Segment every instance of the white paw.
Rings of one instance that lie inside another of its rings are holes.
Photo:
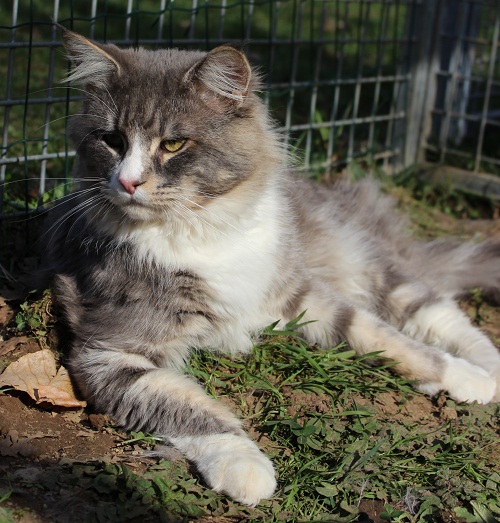
[[[221,450],[211,456],[211,462],[204,473],[207,483],[217,492],[224,493],[240,503],[252,506],[257,505],[262,499],[271,497],[276,487],[275,473],[270,460],[255,447],[255,449],[241,449],[239,453],[228,452]]]
[[[442,380],[438,383],[423,383],[418,386],[419,390],[432,395],[442,390],[448,391],[449,395],[457,401],[470,403],[475,401],[481,404],[486,404],[495,400],[497,385],[496,379],[484,369],[465,360],[445,353],[446,366],[443,373]]]
[[[245,437],[228,434],[220,435],[185,438],[172,438],[171,442],[189,458],[194,461],[209,486],[217,492],[226,494],[234,500],[246,505],[255,506],[263,499],[271,497],[276,487],[275,471],[271,462],[258,448],[253,442]]]

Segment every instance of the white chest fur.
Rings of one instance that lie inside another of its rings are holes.
[[[213,291],[214,301],[210,304],[218,316],[226,319],[222,328],[206,343],[230,352],[249,351],[252,346],[252,334],[279,318],[273,318],[266,311],[266,298],[278,271],[277,255],[281,225],[280,215],[281,205],[273,189],[269,188],[259,199],[258,204],[251,208],[237,209],[237,204],[222,199],[212,204],[209,214],[204,216],[198,227],[193,227],[193,216],[189,224],[173,228],[171,224],[142,226],[138,231],[128,231],[126,237],[135,243],[141,257],[167,269],[188,271],[203,279]],[[211,226],[205,225],[209,219]]]

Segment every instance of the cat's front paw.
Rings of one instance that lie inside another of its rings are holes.
[[[214,491],[225,494],[244,505],[255,506],[263,499],[271,497],[276,487],[275,471],[271,462],[258,448],[253,442],[245,437],[228,434],[186,438],[172,438],[171,442],[197,464],[198,469],[207,483]]]
[[[251,506],[255,506],[263,499],[271,497],[275,490],[276,484],[274,470],[270,460],[257,449],[257,452],[248,452],[236,453],[221,451],[212,457],[212,461],[204,475],[207,482],[215,492],[224,493],[240,503]]]
[[[471,403],[475,401],[481,404],[486,404],[494,401],[498,401],[497,381],[488,371],[461,358],[454,357],[448,354],[444,354],[445,358],[446,366],[443,373],[442,380],[438,383],[421,383],[417,388],[423,392],[433,395],[442,390],[448,391],[449,395],[457,401]]]

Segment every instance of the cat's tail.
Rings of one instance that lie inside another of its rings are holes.
[[[422,263],[415,268],[420,277],[430,285],[441,293],[446,293],[456,297],[461,297],[469,294],[471,290],[478,288],[482,290],[482,297],[500,304],[500,239],[493,239],[481,243],[463,242],[447,239],[435,241],[422,245],[423,251],[419,257]]]

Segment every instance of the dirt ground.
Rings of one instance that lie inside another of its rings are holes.
[[[58,485],[58,477],[67,462],[92,460],[98,458],[111,465],[125,463],[133,470],[140,470],[155,462],[146,458],[138,459],[144,452],[136,443],[123,444],[129,436],[115,427],[107,417],[93,413],[87,409],[62,409],[37,407],[27,394],[6,389],[0,396],[0,477],[14,478],[13,490],[8,501],[7,507],[24,509],[15,513],[16,520],[24,522],[73,521],[78,518],[78,506],[94,500],[80,499],[70,490]],[[35,338],[21,335],[16,328],[15,318],[23,299],[14,287],[0,289],[0,347],[1,369],[22,356],[41,350],[40,341]],[[377,409],[386,416],[405,416],[411,419],[435,419],[454,414],[423,397],[419,397],[406,405],[404,411],[396,406],[390,393],[377,398]],[[440,214],[441,225],[452,232],[467,236],[478,234],[483,237],[500,236],[500,220],[457,222]],[[500,308],[481,307],[481,326],[500,348]],[[284,389],[282,394],[289,395],[291,405],[314,403],[317,409],[321,409],[324,398],[316,394],[305,395]],[[363,501],[362,509],[367,513],[368,521],[381,521],[378,515],[383,508],[375,502]],[[473,319],[477,319],[477,306],[473,300],[462,304]],[[52,489],[32,489],[37,482],[52,485]],[[145,521],[139,517],[136,521]]]

